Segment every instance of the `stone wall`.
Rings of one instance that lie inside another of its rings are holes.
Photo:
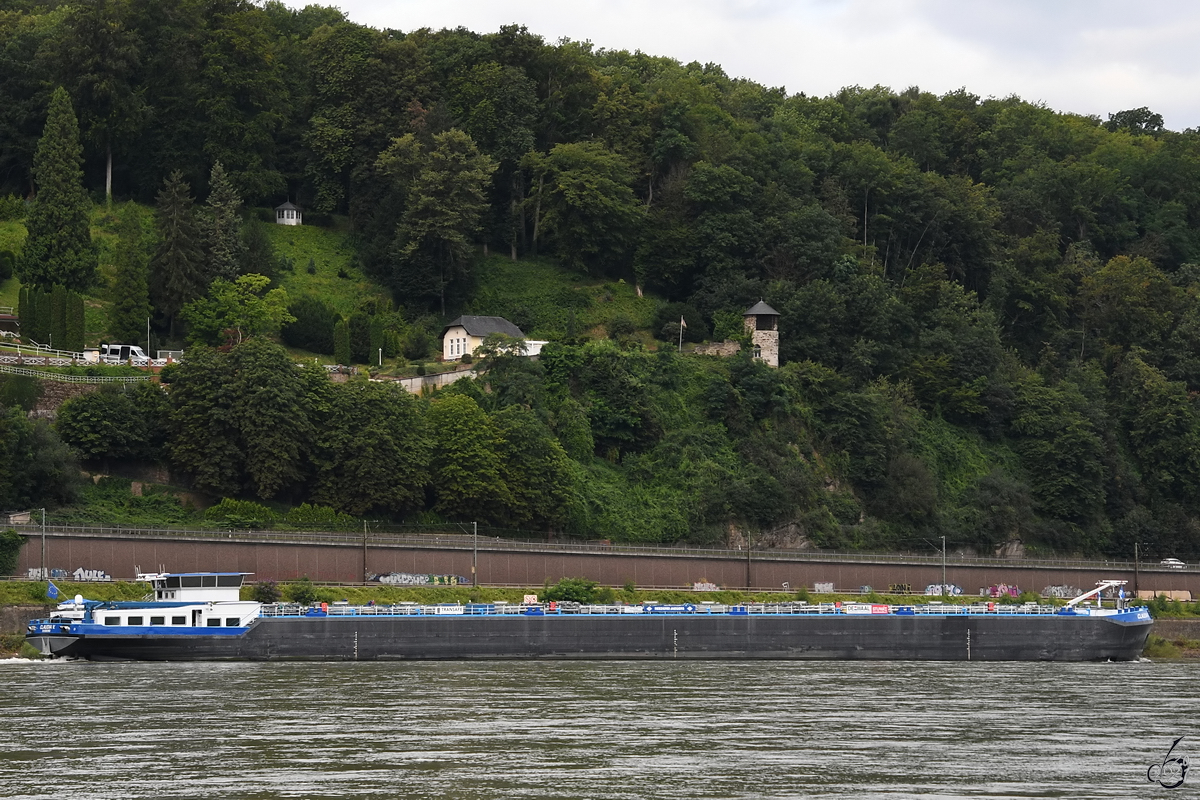
[[[775,330],[755,330],[752,335],[752,342],[760,349],[759,358],[770,367],[779,367],[779,332]]]
[[[730,357],[737,354],[740,350],[740,344],[734,341],[726,340],[724,342],[699,344],[695,346],[693,353],[701,355],[711,355],[723,357]]]
[[[39,380],[40,395],[32,410],[30,415],[37,418],[54,419],[60,406],[68,400],[87,393],[95,391],[99,388],[99,384],[70,383],[46,380]]]
[[[24,632],[29,620],[48,617],[54,606],[29,605],[7,605],[0,607],[0,634],[11,634]]]

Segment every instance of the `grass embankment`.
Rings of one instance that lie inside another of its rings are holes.
[[[132,207],[140,213],[148,214],[149,210],[130,203],[116,205],[110,209],[102,205],[93,206],[90,215],[92,240],[97,252],[98,262],[97,284],[84,297],[84,313],[85,345],[94,346],[106,337],[108,310],[112,303],[110,287],[115,276],[114,256],[117,240],[116,231],[119,226],[120,216]],[[26,229],[22,221],[0,221],[0,250],[8,250],[19,254],[26,238]],[[18,307],[21,283],[14,277],[0,283],[0,306]]]
[[[1169,638],[1151,634],[1142,655],[1148,658],[1164,660],[1171,659],[1200,659],[1200,640],[1184,638]]]
[[[382,584],[357,585],[308,583],[302,580],[280,582],[277,587],[286,594],[292,586],[307,584],[314,592],[318,603],[347,600],[353,604],[412,602],[425,603],[521,601],[526,594],[545,596],[550,587],[511,588],[458,586],[405,587]],[[797,600],[797,593],[765,592],[749,592],[734,590],[699,592],[686,589],[639,589],[627,587],[611,589],[611,598],[600,598],[596,601],[635,603],[651,600],[672,603],[711,601],[722,605],[749,602],[788,602]],[[79,583],[54,580],[63,599],[79,594],[94,600],[126,600],[139,599],[151,591],[147,583],[124,581]],[[45,593],[47,585],[44,581],[0,581],[0,604],[42,604],[51,602]],[[841,602],[873,602],[899,605],[942,601],[936,597],[889,595],[810,594],[808,603]],[[962,604],[978,602],[981,598],[960,596],[944,599],[948,603]],[[255,584],[247,584],[242,591],[243,599],[250,599]]]
[[[651,328],[658,301],[650,297],[639,297],[634,286],[623,281],[605,282],[589,276],[569,273],[549,259],[525,259],[515,262],[506,256],[492,255],[479,260],[476,273],[477,289],[474,298],[463,311],[468,314],[502,316],[516,324],[529,338],[542,339],[567,333],[572,323],[577,333],[603,335],[609,326],[619,318],[627,318],[640,332]],[[652,344],[652,337],[645,336],[645,343]]]
[[[14,253],[20,253],[26,234],[26,229],[21,221],[0,221],[0,251],[10,251]],[[6,280],[0,280],[0,306],[7,306],[16,309],[19,303],[20,283],[14,276]]]
[[[404,587],[381,584],[357,585],[309,583],[302,580],[278,583],[277,588],[287,597],[294,587],[302,585],[312,591],[316,602],[348,601],[352,604],[414,602],[426,604],[506,601],[519,604],[527,593],[544,598],[551,587],[543,586],[524,588],[499,587],[443,586]],[[736,604],[748,602],[788,602],[797,600],[797,593],[729,591],[700,592],[684,589],[599,588],[596,602],[632,603],[638,604],[649,599],[666,603],[696,603],[709,601],[720,604]],[[149,584],[123,581],[79,583],[55,580],[61,598],[69,598],[77,594],[96,600],[139,600],[151,591]],[[0,581],[0,605],[50,603],[44,581]],[[936,597],[890,595],[810,594],[808,603],[849,602],[872,602],[902,605],[942,601]],[[977,603],[981,598],[960,596],[944,599],[949,604]],[[242,589],[242,599],[250,599],[255,587],[252,583]]]
[[[276,282],[294,298],[305,294],[320,297],[342,315],[347,316],[358,309],[362,302],[369,299],[389,297],[385,290],[364,276],[358,267],[350,234],[337,228],[321,228],[310,225],[298,226],[286,226],[267,224],[265,230],[278,257],[288,259],[292,266],[291,271],[280,272]]]

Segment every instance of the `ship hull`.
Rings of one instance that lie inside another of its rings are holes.
[[[242,635],[100,633],[79,635],[68,641],[56,636],[54,655],[100,660],[204,661],[215,660],[367,660],[544,659],[811,659],[966,661],[1117,661],[1138,659],[1145,645],[1152,622],[1127,616],[1094,617],[1066,615],[886,615],[867,616],[673,615],[510,615],[502,617],[452,616],[351,616],[258,618]]]

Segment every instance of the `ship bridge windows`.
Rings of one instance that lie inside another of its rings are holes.
[[[234,574],[230,575],[219,575],[215,576],[217,580],[216,586],[220,587],[240,587],[242,584],[242,575],[238,574]]]
[[[227,627],[239,627],[240,623],[240,618],[236,617],[230,617],[225,619],[225,623]]]

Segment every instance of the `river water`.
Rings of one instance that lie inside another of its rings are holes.
[[[1162,761],[1174,738],[1187,735],[1175,752],[1200,756],[1200,732],[1195,732],[1200,666],[1192,663],[1018,664],[863,662],[595,662],[108,664],[0,661],[0,796],[22,798],[525,798],[828,798],[1200,797],[1200,770],[1174,791],[1147,781],[1147,767]]]

